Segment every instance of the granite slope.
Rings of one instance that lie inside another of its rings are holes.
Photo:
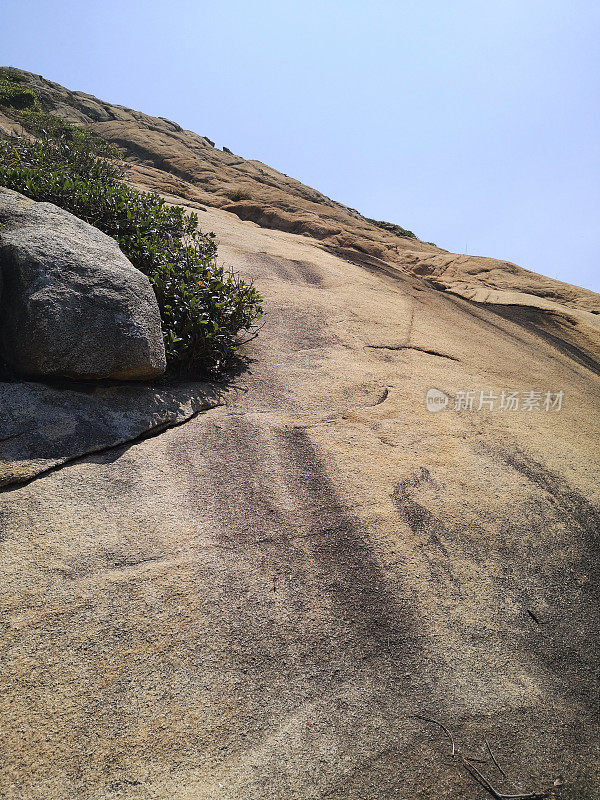
[[[151,800],[309,800],[480,799],[487,793],[457,754],[468,754],[498,794],[589,800],[598,796],[598,644],[599,402],[597,296],[502,264],[489,271],[418,242],[381,231],[377,255],[299,230],[282,230],[231,212],[210,175],[224,175],[226,158],[207,143],[207,184],[146,164],[132,164],[130,178],[198,211],[202,228],[217,233],[220,259],[254,279],[265,297],[266,326],[246,348],[221,404],[160,435],[78,459],[0,495],[1,657],[5,688],[0,696],[0,792],[9,800]],[[563,392],[561,408],[499,411],[499,396],[510,391]],[[334,203],[316,200],[322,219],[369,225]],[[138,125],[153,140],[148,120],[112,120],[109,107],[93,126]],[[448,408],[432,414],[424,401],[431,387],[448,394]],[[454,407],[462,391],[476,397],[472,412]],[[429,272],[408,263],[407,252],[416,253]],[[477,410],[481,391],[497,400]],[[314,202],[297,193],[297,207]],[[455,755],[441,723],[455,739]],[[265,182],[264,207],[273,203]]]
[[[204,220],[219,236],[221,257],[255,279],[267,298],[267,326],[245,350],[246,365],[231,384],[225,404],[154,438],[82,459],[1,495],[3,667],[0,791],[10,800],[48,798],[333,798],[342,799],[483,797],[483,790],[450,753],[449,741],[433,719],[449,728],[462,751],[488,761],[478,766],[497,788],[533,791],[559,798],[591,798],[597,795],[597,632],[598,374],[528,329],[479,305],[438,291],[410,276],[386,277],[326,253],[310,239],[242,222],[223,210],[208,210]],[[432,386],[447,392],[539,388],[565,392],[561,412],[426,411],[425,393]],[[507,777],[500,775],[487,755],[486,737]]]

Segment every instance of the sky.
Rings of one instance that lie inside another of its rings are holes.
[[[448,250],[509,260],[540,273],[599,291],[598,249],[600,198],[600,4],[595,0],[363,0],[239,1],[146,0],[96,3],[66,0],[3,0],[0,21],[0,64],[25,69],[102,99],[173,120],[244,157],[261,160],[373,218],[394,222]]]

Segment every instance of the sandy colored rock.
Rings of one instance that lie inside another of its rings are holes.
[[[381,233],[381,257],[346,248],[336,255],[312,237],[264,227],[206,203],[200,226],[217,234],[220,259],[253,279],[265,296],[266,326],[244,350],[246,364],[231,380],[226,403],[156,437],[71,464],[0,496],[2,661],[0,791],[10,800],[314,800],[481,800],[486,793],[452,755],[448,738],[428,717],[448,726],[460,751],[485,760],[478,768],[506,794],[538,793],[557,800],[591,800],[598,796],[598,553],[600,448],[597,295],[563,285],[553,297],[540,293],[547,279],[499,266],[490,279],[471,260],[419,277],[387,255],[388,232]],[[499,396],[508,391],[563,393],[561,410],[499,411]],[[458,280],[511,296],[470,299],[449,285]],[[197,189],[176,176],[163,174],[172,202]],[[429,413],[424,398],[432,386],[450,396],[447,410]],[[473,392],[473,411],[455,409],[460,392]],[[157,167],[143,167],[137,179],[159,182]],[[495,408],[477,410],[481,394],[496,395]],[[507,777],[489,759],[486,738]],[[433,253],[413,239],[411,252]],[[194,208],[206,201],[199,194],[189,198]],[[140,118],[123,109],[128,125]]]

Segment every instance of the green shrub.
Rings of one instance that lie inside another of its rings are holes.
[[[26,132],[34,136],[78,142],[85,146],[93,153],[107,158],[120,159],[122,154],[117,147],[79,127],[43,110],[36,94],[29,88],[20,86],[18,82],[22,77],[7,70],[0,70],[0,109],[6,114],[19,123]],[[24,105],[17,105],[6,102],[14,96],[18,96],[19,92],[26,93],[33,98],[33,102],[28,102]]]
[[[10,80],[0,80],[0,106],[17,109],[24,109],[35,108],[37,105],[37,99],[35,93],[30,89]]]
[[[380,228],[403,238],[417,238],[413,232],[402,227],[396,224],[369,218],[365,218],[366,221]]]
[[[97,136],[91,134],[83,128],[75,125],[35,107],[21,110],[13,110],[11,114],[12,118],[19,123],[26,132],[37,137],[56,139],[60,139],[81,144],[93,154],[102,156],[106,158],[118,159],[122,158],[122,154],[116,146]]]
[[[23,83],[27,80],[24,74],[21,74],[16,68],[12,67],[0,67],[0,81],[7,81],[19,83]]]
[[[121,249],[136,267],[149,276],[159,303],[168,362],[171,370],[198,376],[221,370],[232,357],[241,331],[248,330],[261,315],[261,297],[253,287],[217,265],[214,235],[200,233],[196,214],[186,215],[181,208],[169,206],[157,193],[141,193],[120,182],[121,166],[99,155],[105,143],[85,131],[66,125],[59,121],[53,130],[37,129],[38,138],[20,137],[0,140],[0,185],[13,189],[35,200],[53,202],[115,238]]]

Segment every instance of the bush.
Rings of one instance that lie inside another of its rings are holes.
[[[113,159],[122,159],[122,153],[116,146],[96,136],[92,135],[84,129],[42,110],[37,107],[19,110],[7,110],[10,116],[22,126],[25,131],[33,136],[79,143],[85,147],[90,153]]]
[[[0,106],[17,109],[22,109],[33,108],[37,106],[37,100],[36,96],[32,90],[9,80],[0,80]]]
[[[244,190],[238,188],[225,193],[226,195],[231,201],[236,202],[253,199],[252,198],[251,194]]]
[[[45,118],[31,115],[32,125],[45,124],[35,130],[39,138],[19,137],[0,139],[0,185],[13,189],[35,200],[51,202],[67,210],[113,237],[133,264],[151,279],[160,308],[167,359],[171,370],[198,376],[221,370],[232,357],[241,331],[250,329],[262,313],[260,295],[252,286],[217,265],[214,235],[200,233],[196,214],[186,215],[181,208],[169,206],[157,193],[140,193],[121,182],[122,168],[116,163],[104,157],[111,146],[87,132],[58,120],[49,124]]]
[[[369,218],[365,218],[366,221],[380,228],[403,238],[417,238],[413,232],[402,227],[396,224]]]

